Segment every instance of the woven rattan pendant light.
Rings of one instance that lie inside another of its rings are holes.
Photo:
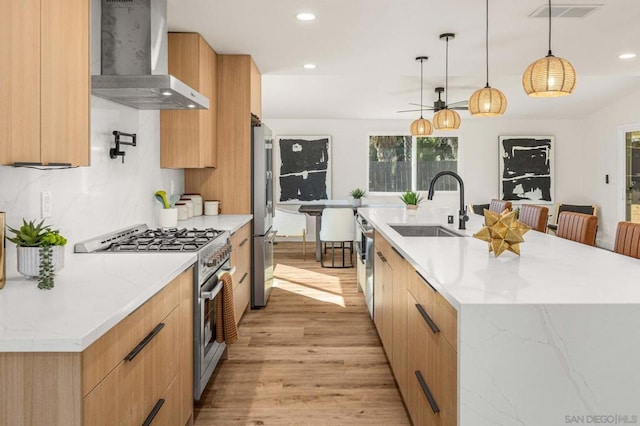
[[[446,39],[446,57],[445,80],[445,108],[439,111],[434,115],[433,120],[434,127],[439,130],[454,130],[459,128],[461,119],[459,115],[456,111],[448,109],[448,45],[449,39],[455,38],[455,34],[451,33],[440,34],[440,39]]]
[[[416,136],[427,136],[432,134],[433,130],[431,122],[428,120],[423,118],[422,112],[423,108],[423,61],[428,60],[428,57],[424,56],[416,57],[416,61],[420,61],[421,81],[421,91],[420,106],[420,118],[413,121],[410,126],[410,131],[411,135]]]
[[[524,73],[522,80],[524,90],[529,96],[536,97],[555,97],[568,95],[572,93],[575,87],[577,77],[574,69],[570,62],[563,58],[556,57],[552,54],[551,47],[551,0],[549,0],[548,10],[549,12],[549,46],[548,55],[530,64]]]
[[[474,116],[500,116],[505,112],[507,105],[507,101],[505,96],[500,90],[490,87],[489,82],[489,70],[488,47],[488,30],[489,26],[488,15],[489,0],[486,0],[486,24],[485,43],[486,65],[486,86],[475,91],[469,99],[468,106],[470,114]]]

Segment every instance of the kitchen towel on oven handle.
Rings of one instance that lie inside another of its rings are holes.
[[[226,342],[227,346],[238,340],[238,332],[236,324],[233,289],[233,282],[231,273],[225,272],[220,276],[219,280],[223,282],[223,286],[221,291],[222,295],[217,298],[216,339],[217,342]]]

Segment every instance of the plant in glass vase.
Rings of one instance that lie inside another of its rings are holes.
[[[29,278],[38,278],[38,289],[53,289],[55,273],[64,267],[64,246],[67,242],[66,238],[61,235],[58,230],[54,230],[48,225],[44,225],[44,220],[37,224],[33,221],[26,222],[23,218],[23,223],[19,230],[8,226],[8,230],[15,236],[6,238],[17,246],[17,254],[18,272]]]

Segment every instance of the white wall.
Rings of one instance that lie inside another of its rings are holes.
[[[555,137],[555,170],[556,174],[555,197],[557,201],[577,203],[584,203],[590,200],[583,197],[584,185],[582,174],[585,153],[582,147],[586,135],[582,120],[517,120],[505,118],[472,118],[463,116],[461,128],[454,134],[459,136],[459,172],[465,183],[465,203],[485,203],[498,196],[499,173],[498,136],[539,135],[551,135]],[[332,139],[332,198],[346,200],[350,190],[356,187],[367,188],[368,134],[373,133],[391,133],[408,134],[409,120],[270,119],[265,119],[266,124],[272,128],[275,135],[330,135]],[[457,192],[447,193],[436,193],[434,200],[425,202],[424,207],[447,207],[452,214],[458,209],[459,197]],[[395,203],[399,201],[396,196],[388,197],[369,197],[365,201]],[[314,236],[314,223],[309,221],[309,235]],[[552,205],[550,211],[556,210]]]
[[[23,218],[29,220],[40,219],[40,192],[49,190],[52,194],[53,214],[45,223],[53,225],[70,241],[66,250],[71,251],[75,242],[142,222],[155,227],[155,211],[160,205],[154,198],[155,191],[159,189],[177,193],[184,193],[184,174],[182,170],[166,170],[159,167],[160,147],[159,111],[140,111],[92,96],[91,125],[91,166],[60,170],[37,170],[24,168],[0,167],[0,211],[7,212],[7,224],[14,227],[20,224]],[[121,149],[126,152],[124,165],[120,159],[109,159],[109,148],[114,146],[112,130],[138,134],[137,147],[125,146]]]

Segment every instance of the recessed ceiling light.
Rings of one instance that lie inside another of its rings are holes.
[[[195,105],[193,104],[188,104],[188,106],[187,104],[188,108],[195,108]]]
[[[620,54],[619,57],[621,59],[629,59],[637,57],[635,53],[622,53],[624,54]]]
[[[162,95],[167,96],[171,96],[172,94],[172,92],[168,91],[164,91],[163,90]]]
[[[305,64],[302,66],[306,69],[315,69],[317,65],[313,64],[308,63],[310,64]]]
[[[316,19],[316,18],[315,14],[306,12],[304,12],[296,15],[296,17],[298,20],[305,21],[311,21]]]

